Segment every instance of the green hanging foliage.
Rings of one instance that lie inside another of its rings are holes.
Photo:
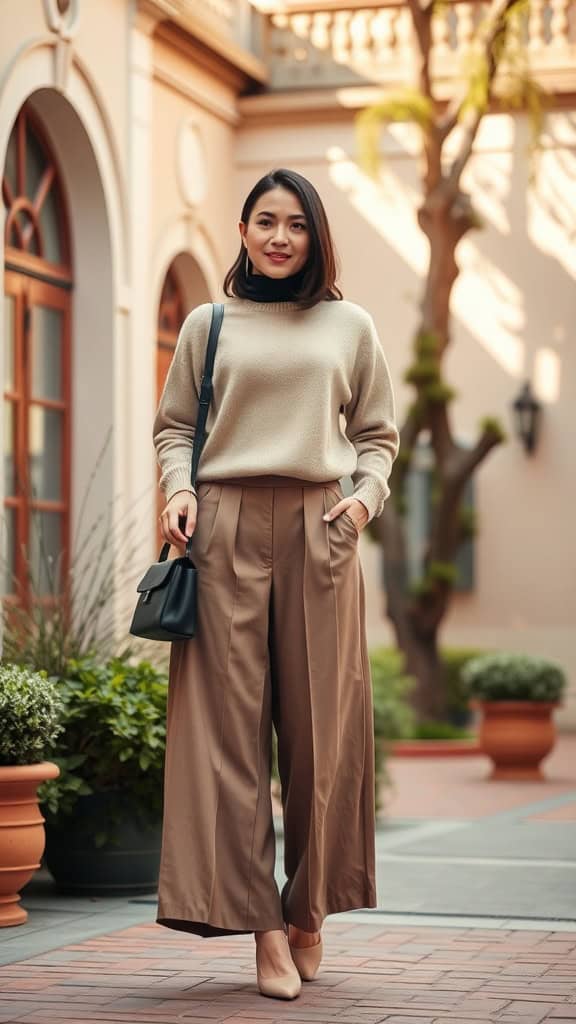
[[[440,371],[438,361],[427,358],[424,358],[419,362],[413,364],[404,372],[404,379],[406,383],[410,383],[416,386],[420,385],[424,383],[438,380]]]
[[[485,113],[488,107],[489,93],[490,86],[488,68],[485,54],[472,52],[468,55],[466,63],[467,88],[466,93],[459,110],[458,115],[460,121],[464,120],[470,111]]]
[[[409,593],[412,598],[416,600],[425,600],[433,595],[436,590],[432,581],[426,578],[412,583],[409,588]]]
[[[377,103],[360,112],[356,118],[356,137],[360,166],[372,179],[377,177],[380,164],[379,149],[380,131],[385,124],[393,122],[410,122],[416,124],[424,132],[428,131],[433,121],[433,104],[420,90],[413,88],[404,89],[388,93]]]
[[[427,575],[429,579],[436,583],[447,584],[451,585],[455,583],[457,576],[457,570],[454,564],[448,562],[432,561],[427,568]]]
[[[551,95],[535,80],[530,69],[529,52],[526,43],[527,20],[530,15],[530,0],[518,0],[505,15],[503,29],[494,42],[493,52],[499,69],[497,93],[500,105],[504,110],[526,112],[530,129],[530,141],[528,152],[531,161],[530,182],[533,185],[535,174],[535,159],[539,152],[546,111],[551,105]],[[488,111],[490,95],[489,70],[486,54],[476,48],[476,43],[462,61],[462,75],[467,82],[467,93],[459,111],[459,120],[464,119],[470,110],[484,114]],[[478,40],[482,38],[486,23],[477,27],[476,35]]]
[[[435,332],[422,329],[417,332],[414,340],[414,350],[418,358],[425,358],[431,356],[439,356],[441,349],[441,340],[439,335]]]
[[[485,417],[480,422],[479,427],[481,434],[493,437],[498,443],[504,443],[507,439],[507,435],[500,421],[494,417]]]
[[[427,566],[423,577],[410,585],[409,592],[412,597],[418,599],[425,599],[434,595],[439,586],[453,586],[457,580],[458,572],[456,566],[448,562],[432,561]]]
[[[474,509],[468,506],[461,506],[459,512],[458,516],[460,536],[462,541],[472,539],[477,533],[477,519]]]
[[[457,395],[456,389],[439,380],[426,386],[424,393],[425,400],[432,404],[447,404],[454,400]]]

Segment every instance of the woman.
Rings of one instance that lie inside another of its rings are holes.
[[[190,487],[190,462],[211,305],[196,307],[184,322],[155,420],[154,435],[166,504],[160,518],[164,539],[181,548],[192,535],[192,557],[200,573],[199,622],[195,639],[173,644],[171,656],[164,827],[158,922],[205,936],[250,932],[255,933],[258,986],[264,995],[293,999],[318,970],[322,952],[320,929],[327,914],[376,905],[374,874],[374,771],[371,691],[364,625],[364,587],[357,548],[360,531],[382,509],[398,441],[389,374],[372,319],[361,307],[344,300],[335,283],[336,265],[328,222],[320,197],[310,182],[295,171],[280,169],[263,176],[247,197],[240,220],[241,249],[224,282],[228,300],[216,356],[213,398],[195,495]],[[284,818],[286,883],[279,894],[274,878],[275,847],[270,795],[271,723],[276,729]],[[355,492],[344,498],[338,479],[351,475]]]

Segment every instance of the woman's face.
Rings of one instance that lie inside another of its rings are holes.
[[[299,200],[295,194],[288,190],[278,186],[260,196],[253,208],[247,224],[240,222],[239,227],[242,238],[255,273],[278,279],[285,278],[298,272],[305,264],[309,253],[310,243],[309,233],[305,216]]]

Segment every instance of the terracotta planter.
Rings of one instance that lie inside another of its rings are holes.
[[[424,757],[422,758],[477,756],[482,753],[478,740],[474,737],[470,739],[441,739],[405,740],[395,741],[386,748],[391,756],[398,757]]]
[[[481,750],[492,759],[494,766],[490,778],[497,780],[540,780],[544,778],[540,764],[553,748],[556,737],[556,727],[552,716],[558,702],[520,701],[479,701],[476,705],[482,712],[479,735]]]
[[[30,880],[35,871],[39,867],[45,844],[44,820],[38,807],[37,790],[40,783],[59,776],[59,768],[49,761],[35,764],[19,766],[0,766],[0,928],[23,924],[27,919],[27,913],[19,904],[19,892]]]

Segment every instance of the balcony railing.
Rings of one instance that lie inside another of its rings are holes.
[[[414,77],[414,51],[411,16],[405,4],[396,0],[389,2],[350,0],[341,6],[337,0],[320,0],[313,4],[293,0],[268,11],[264,57],[270,72],[269,88],[276,90],[340,86],[362,83],[405,84]],[[532,0],[521,24],[522,38],[534,76],[553,91],[576,91],[576,0]],[[466,55],[490,4],[484,0],[447,0],[434,16],[431,69],[442,96],[442,83],[464,75]]]

